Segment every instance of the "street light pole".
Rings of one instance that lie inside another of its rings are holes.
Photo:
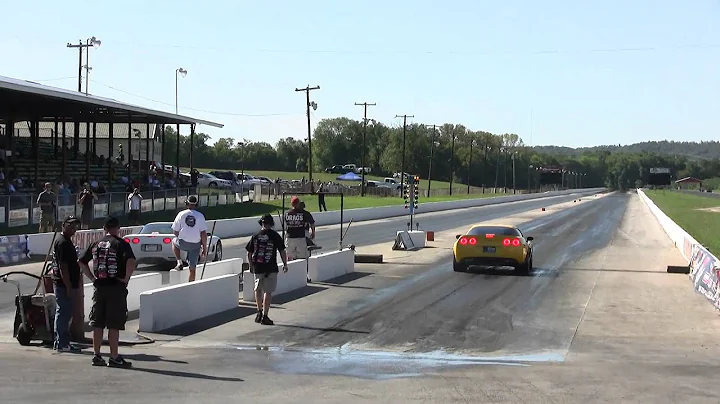
[[[366,188],[365,180],[366,168],[365,164],[366,146],[366,136],[368,119],[367,116],[367,110],[368,106],[376,106],[376,103],[370,103],[366,102],[362,103],[357,103],[356,101],[355,106],[364,106],[363,125],[362,143],[361,160],[362,179],[361,186],[361,197],[365,197],[365,186]]]
[[[180,75],[184,78],[188,74],[187,70],[181,67],[177,69],[176,68],[175,85],[175,103],[176,115],[177,115],[179,110],[178,105],[178,75]]]
[[[428,184],[427,197],[430,197],[431,185],[431,181],[432,167],[434,150],[435,142],[436,129],[436,125],[432,125],[431,142],[429,167],[428,180]]]
[[[455,138],[456,138],[455,134],[454,125],[451,130],[452,141],[451,144],[451,149],[450,170],[450,181],[449,179],[450,186],[449,191],[449,195],[452,195],[453,189],[454,167],[454,160]]]
[[[517,159],[515,159],[517,152],[513,152],[512,157],[512,172],[513,190],[513,194],[516,194],[516,180],[515,161]]]

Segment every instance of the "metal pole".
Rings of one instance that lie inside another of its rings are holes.
[[[454,127],[453,127],[451,132],[452,140],[451,149],[450,170],[450,179],[449,183],[450,183],[449,195],[452,195],[453,188],[454,166],[454,156],[455,140],[455,136]]]
[[[472,165],[472,155],[474,139],[471,138],[470,143],[469,161],[468,170],[468,175],[467,182],[468,180],[467,187],[467,193],[469,196],[470,192],[470,184]]]
[[[366,102],[362,103],[355,103],[356,106],[364,106],[363,125],[362,145],[361,158],[362,179],[361,186],[361,197],[365,197],[365,189],[366,183],[365,176],[366,172],[365,167],[366,143],[366,136],[368,119],[367,116],[367,110],[368,106],[375,106],[375,103],[369,103]]]
[[[396,114],[395,118],[403,117],[403,140],[402,147],[401,170],[401,193],[404,185],[405,177],[405,161],[406,129],[406,121],[408,117],[413,118],[414,116],[405,114],[401,116]]]
[[[86,71],[85,92],[85,95],[88,95],[90,67],[89,62],[89,54],[90,38],[89,40],[88,38],[86,48],[87,46],[88,50],[86,53],[86,67],[85,65]]]
[[[178,113],[178,70],[176,70],[175,83],[175,104],[176,116]]]
[[[512,159],[512,167],[513,173],[512,171],[513,189],[513,194],[517,193],[516,192],[516,179],[515,162],[515,158],[516,154],[514,153],[513,152]]]
[[[436,129],[436,125],[433,125],[433,127],[431,137],[430,162],[429,160],[428,186],[427,198],[428,197],[430,197],[431,185],[431,178],[432,168],[433,158],[434,148]]]
[[[310,87],[309,85],[304,88],[296,88],[295,91],[298,92],[302,91],[306,92],[306,109],[307,121],[308,143],[308,166],[309,182],[312,190],[313,189],[312,174],[312,136],[311,123],[310,110],[311,106],[310,97],[310,91],[320,89],[320,86]],[[316,106],[312,107],[315,108]]]
[[[78,75],[78,92],[82,93],[82,63],[83,49],[83,45],[81,40],[79,40],[78,51],[79,49],[79,54]]]

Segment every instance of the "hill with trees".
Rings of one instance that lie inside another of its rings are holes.
[[[364,136],[366,148],[365,166],[371,167],[373,174],[386,175],[401,171],[403,143],[405,137],[405,171],[435,180],[448,181],[452,175],[454,181],[475,186],[487,186],[524,188],[537,186],[536,168],[541,167],[557,167],[567,170],[572,184],[582,181],[582,186],[601,186],[626,189],[645,183],[651,167],[666,167],[671,169],[675,179],[690,176],[705,180],[720,176],[720,142],[683,142],[655,141],[623,146],[601,146],[575,149],[557,146],[527,147],[521,137],[512,133],[498,134],[472,130],[460,124],[444,124],[433,133],[432,127],[416,124],[408,125],[403,136],[403,129],[370,121]],[[210,145],[208,136],[201,133],[195,136],[194,166],[238,170],[243,166],[247,171],[263,170],[307,172],[307,142],[293,138],[280,139],[275,145],[265,142],[238,141],[231,138],[222,138]],[[363,122],[343,117],[320,120],[313,134],[313,157],[314,171],[320,171],[332,165],[354,163],[361,166],[363,143]],[[189,166],[189,137],[181,135],[181,166]],[[174,140],[177,136],[172,127],[166,127],[167,155],[174,156]],[[174,157],[169,157],[167,164],[175,164]]]

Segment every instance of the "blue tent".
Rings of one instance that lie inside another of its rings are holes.
[[[348,173],[340,175],[336,177],[336,180],[343,181],[355,181],[362,180],[362,178],[356,174],[352,172],[348,172]]]

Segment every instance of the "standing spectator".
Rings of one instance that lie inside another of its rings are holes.
[[[41,211],[41,216],[39,228],[39,233],[48,232],[52,232],[55,224],[56,194],[51,189],[52,185],[49,181],[44,184],[44,190],[39,195],[36,202],[40,207]]]
[[[274,222],[272,215],[266,213],[259,221],[261,228],[259,232],[253,235],[246,246],[249,268],[254,277],[254,288],[257,310],[255,322],[265,325],[273,325],[274,323],[268,316],[272,294],[276,290],[278,273],[277,254],[280,253],[283,264],[283,273],[288,271],[286,249],[281,236],[273,230]]]
[[[181,258],[181,251],[186,251],[189,270],[188,282],[194,282],[196,267],[200,257],[206,256],[207,240],[207,226],[204,215],[200,212],[196,210],[198,205],[198,197],[195,195],[189,195],[186,201],[186,209],[178,213],[173,223],[172,228],[175,237],[172,242],[172,249],[177,261],[177,266],[174,268],[179,271],[183,269],[183,262]]]
[[[193,169],[190,173],[191,179],[191,186],[195,188],[196,187],[198,186],[198,180],[199,172],[197,169]]]
[[[319,211],[322,212],[323,210],[327,211],[327,209],[325,201],[325,190],[323,182],[319,182],[318,187],[317,193],[318,197],[318,201]]]
[[[83,190],[79,196],[79,202],[82,206],[81,221],[82,225],[81,229],[88,229],[91,223],[93,218],[93,214],[94,202],[97,198],[97,195],[90,189],[90,185],[85,181]]]
[[[79,348],[70,343],[69,325],[73,314],[73,302],[72,297],[76,294],[72,291],[81,287],[81,276],[76,249],[71,239],[76,232],[77,226],[80,222],[76,217],[70,216],[63,221],[61,234],[54,244],[52,252],[51,271],[53,282],[53,289],[56,299],[56,307],[54,329],[54,349],[60,352],[80,352]]]
[[[290,260],[307,258],[308,252],[306,238],[306,225],[310,225],[310,238],[315,239],[315,221],[311,214],[302,208],[301,202],[297,196],[293,196],[290,201],[292,208],[285,213],[285,222],[287,229],[287,235],[286,233],[288,255]]]
[[[141,203],[143,199],[142,195],[139,192],[138,188],[134,188],[133,192],[128,196],[129,206],[129,214],[128,218],[133,224],[138,225],[140,224]]]
[[[93,344],[94,356],[92,360],[92,366],[122,367],[127,369],[133,365],[127,361],[118,353],[120,330],[124,330],[127,319],[127,285],[136,267],[135,257],[131,247],[119,237],[120,224],[117,218],[109,217],[104,224],[104,229],[107,233],[104,238],[91,244],[78,262],[84,272],[93,282],[94,289],[89,323],[93,330]],[[104,328],[108,328],[108,341],[110,348],[110,356],[107,364],[101,356]],[[88,265],[91,260],[93,264],[92,272]]]

